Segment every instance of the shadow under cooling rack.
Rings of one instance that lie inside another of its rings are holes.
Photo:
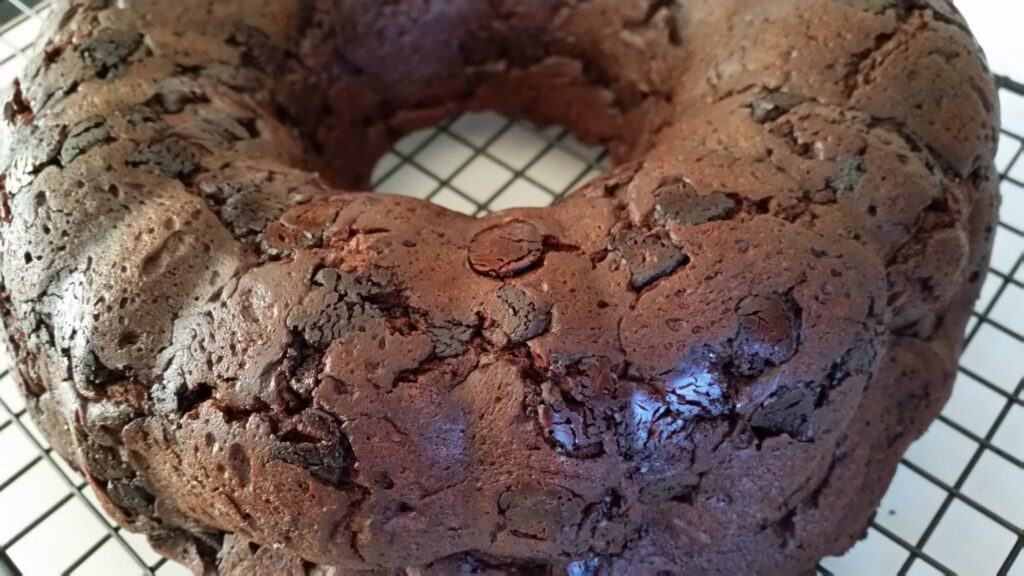
[[[1024,249],[1024,85],[1000,77],[1004,119],[998,159],[1004,201],[992,264],[970,324],[953,396],[935,425],[907,452],[864,540],[844,557],[826,559],[818,571],[825,575],[948,574],[1024,576],[1024,498],[1020,497],[1024,481]],[[183,568],[158,556],[142,537],[122,530],[103,513],[81,476],[59,459],[28,417],[12,377],[9,358],[0,354],[0,576],[50,574],[100,575],[127,574],[186,574]],[[470,114],[407,136],[382,158],[373,176],[374,189],[424,198],[465,214],[482,215],[512,206],[547,206],[608,168],[605,152],[584,146],[561,128],[544,129],[491,114]],[[47,12],[46,2],[5,0],[0,5],[0,84],[7,85],[20,70],[39,30],[38,15]]]

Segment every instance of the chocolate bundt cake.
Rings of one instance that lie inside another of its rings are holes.
[[[83,474],[111,516],[199,574],[296,575],[402,574],[659,575],[807,573],[822,556],[842,553],[863,534],[903,452],[937,414],[949,393],[965,326],[989,253],[998,196],[993,163],[999,109],[990,73],[961,15],[946,0],[66,0],[57,4],[38,55],[3,99],[2,319],[29,410],[58,453]],[[549,209],[513,209],[475,220],[414,199],[361,192],[376,159],[402,134],[470,110],[496,110],[513,117],[564,124],[586,141],[610,147],[615,169]]]

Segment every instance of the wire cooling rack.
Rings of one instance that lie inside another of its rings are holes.
[[[998,161],[1004,199],[992,265],[967,333],[968,340],[952,398],[939,419],[907,453],[865,539],[843,558],[827,558],[819,568],[820,575],[924,575],[944,574],[1024,576],[1024,300],[1024,86],[1001,77],[1004,124]],[[0,349],[0,576],[156,574],[162,576],[187,574],[184,568],[157,555],[142,537],[122,530],[104,514],[82,478],[55,455],[28,417],[11,375],[10,358]],[[381,159],[373,175],[374,189],[424,198],[466,214],[478,216],[513,206],[546,206],[607,168],[605,152],[584,146],[561,128],[541,129],[492,114],[470,114],[408,136]],[[0,84],[7,85],[21,69],[47,10],[46,0],[2,0],[0,7]]]

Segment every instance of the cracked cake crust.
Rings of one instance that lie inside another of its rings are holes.
[[[233,0],[61,0],[48,25],[45,46],[3,100],[0,236],[0,314],[30,412],[58,452],[86,477],[106,510],[123,526],[146,533],[157,549],[201,574],[524,574],[795,574],[849,548],[864,531],[905,447],[934,419],[949,393],[964,327],[988,262],[998,197],[994,167],[998,106],[990,74],[965,22],[947,0],[419,0],[334,2]],[[475,220],[417,200],[362,192],[374,161],[402,134],[467,110],[486,110],[566,125],[584,140],[609,146],[617,167],[549,209],[512,209]]]

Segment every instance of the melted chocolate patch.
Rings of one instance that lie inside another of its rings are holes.
[[[497,278],[509,278],[519,275],[533,267],[542,259],[544,252],[544,237],[534,224],[521,220],[511,220],[478,233],[472,240],[469,249],[469,259],[472,269],[480,274]]]

